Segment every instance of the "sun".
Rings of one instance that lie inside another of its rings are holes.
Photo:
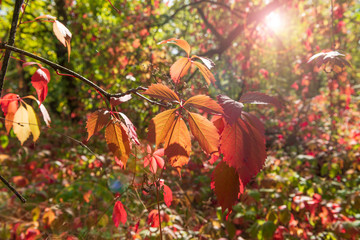
[[[269,29],[270,27],[270,29],[275,32],[279,32],[283,29],[285,24],[284,25],[284,20],[280,14],[272,12],[268,15],[267,15],[265,19],[265,23]]]

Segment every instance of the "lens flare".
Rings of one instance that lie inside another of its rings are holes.
[[[284,19],[282,19],[281,15],[273,12],[269,14],[265,19],[267,27],[271,29],[272,31],[277,32],[281,31],[284,27]]]

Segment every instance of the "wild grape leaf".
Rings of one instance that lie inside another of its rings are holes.
[[[124,207],[121,201],[117,201],[114,206],[113,211],[112,219],[116,227],[118,227],[120,223],[125,224],[127,220],[127,212],[126,212]]]
[[[30,105],[26,104],[25,105],[28,112],[29,120],[29,124],[31,132],[31,133],[33,136],[33,141],[36,142],[40,135],[40,131],[38,118],[34,110]]]
[[[244,112],[243,110],[242,115],[242,119],[246,120],[248,122],[255,128],[264,136],[265,134],[265,128],[263,124],[260,120],[259,118],[258,118],[254,115],[250,113]]]
[[[98,110],[92,113],[88,116],[87,120],[86,129],[87,127],[88,136],[87,140],[89,140],[92,135],[99,131],[110,121],[110,117],[111,115],[109,111],[105,110],[101,109],[103,110]]]
[[[193,61],[192,63],[196,65],[199,69],[201,73],[205,79],[208,85],[213,84],[215,84],[216,79],[214,77],[210,70],[205,66],[202,63]]]
[[[142,94],[148,95],[152,97],[168,101],[173,102],[175,101],[180,102],[180,100],[177,94],[169,88],[166,86],[162,84],[153,84]]]
[[[205,65],[208,69],[210,69],[214,67],[215,65],[215,63],[210,59],[205,57],[201,57],[194,55],[191,57],[192,59],[196,58],[200,59]]]
[[[224,157],[223,161],[224,161],[230,166],[235,168],[238,173],[241,180],[244,186],[261,170],[266,159],[265,142],[264,136],[254,127],[246,121],[239,118],[232,124],[226,124],[225,128],[222,133],[220,139],[220,151]]]
[[[219,134],[221,134],[225,127],[225,123],[226,124],[224,117],[223,119],[223,116],[218,115],[214,115],[211,120],[211,121],[217,129]]]
[[[183,106],[185,107],[188,106],[192,106],[207,112],[212,113],[223,114],[223,110],[221,106],[214,100],[209,97],[210,96],[202,95],[197,95],[190,98],[185,102]]]
[[[7,131],[7,134],[9,134],[11,129],[13,125],[15,113],[9,112],[8,112],[5,117],[5,127]]]
[[[60,22],[56,20],[55,20],[53,24],[53,31],[58,40],[67,48],[68,54],[68,61],[70,61],[71,47],[70,43],[72,36],[71,32]]]
[[[347,66],[351,67],[350,63],[345,59],[345,55],[340,53],[336,51],[332,51],[324,53],[319,53],[312,56],[308,61],[308,63],[315,61],[315,64],[320,68],[323,64],[325,67],[325,72],[330,72],[333,70],[337,73],[344,71],[346,66]]]
[[[50,127],[51,119],[49,114],[47,110],[44,105],[45,104],[41,104],[39,100],[37,100],[34,96],[30,95],[23,98],[28,98],[33,100],[36,101],[39,106],[41,112],[43,116],[43,119],[47,126]]]
[[[217,95],[218,103],[222,106],[224,113],[226,121],[231,124],[233,123],[241,116],[242,110],[244,106],[242,103],[232,100],[232,99],[225,95]]]
[[[208,154],[211,154],[218,151],[219,141],[219,135],[217,130],[215,126],[206,118],[196,113],[188,112],[188,120],[191,131],[194,136],[203,150]]]
[[[212,174],[212,182],[211,184],[216,196],[219,203],[222,208],[223,213],[227,209],[231,210],[233,206],[237,200],[240,192],[240,185],[239,176],[235,168],[229,166],[223,161],[221,161],[214,170]]]
[[[170,74],[173,81],[177,84],[179,83],[181,78],[186,75],[191,65],[191,62],[189,58],[181,57],[183,58],[178,59],[170,68]]]
[[[21,66],[25,67],[33,65],[36,65],[40,68],[44,67],[39,63],[35,62],[26,62]]]
[[[50,72],[45,68],[39,68],[34,74],[31,78],[32,81],[31,82],[33,86],[36,90],[38,97],[39,102],[40,100],[40,104],[44,101],[47,95],[48,91],[48,86],[47,86],[50,80]]]
[[[164,164],[164,159],[162,158],[164,155],[164,148],[158,149],[156,151],[152,152],[150,145],[147,145],[147,156],[145,156],[144,161],[144,167],[148,166],[149,164],[150,170],[151,172],[155,174],[157,170],[157,166],[158,167],[161,169],[163,168]]]
[[[130,144],[128,136],[126,132],[122,126],[118,123],[112,122],[109,123],[105,130],[105,135],[106,141],[110,150],[114,155],[116,157],[123,162],[125,168],[129,156],[130,150]]]
[[[163,188],[164,190],[163,194],[164,198],[164,201],[168,208],[169,207],[171,206],[171,203],[173,199],[173,195],[171,190],[168,186],[164,184]]]
[[[10,93],[8,94],[7,94],[0,99],[0,102],[2,110],[3,111],[5,116],[9,113],[11,113],[15,114],[18,109],[19,96],[16,94]]]
[[[155,143],[155,144],[157,148],[159,144],[163,142],[175,120],[176,113],[176,109],[171,109],[162,112],[155,116],[151,121],[149,125],[148,138],[149,142]]]
[[[119,113],[119,114],[124,120],[128,130],[128,135],[131,140],[132,138],[132,140],[135,144],[140,145],[136,131],[136,129],[134,125],[128,117],[124,114],[120,112]]]
[[[14,118],[13,129],[15,134],[21,143],[21,146],[27,140],[30,135],[31,131],[29,124],[29,117],[28,112],[25,107],[24,107],[21,105],[16,112]]]
[[[182,48],[186,52],[188,57],[190,56],[190,52],[191,48],[187,41],[179,39],[173,38],[171,38],[167,40],[164,40],[158,43],[158,44],[171,43],[176,45]]]
[[[180,168],[184,165],[188,163],[191,150],[191,140],[189,132],[183,119],[179,116],[173,123],[165,139],[164,150],[165,148],[165,154],[170,161],[171,165],[175,168]]]
[[[125,102],[129,101],[132,97],[131,94],[126,94],[128,95],[125,95],[121,97],[111,97],[110,99],[110,103],[112,106],[116,106],[124,102]]]
[[[263,93],[257,92],[248,92],[244,94],[243,94],[240,99],[239,102],[243,103],[256,104],[271,104],[277,107],[277,108],[281,108],[281,104],[278,100],[278,99],[267,95]]]
[[[148,216],[147,223],[147,224],[151,226],[149,227],[153,227],[155,228],[159,227],[159,215],[158,210],[155,210],[155,209],[151,211]],[[162,215],[161,218],[162,220]]]

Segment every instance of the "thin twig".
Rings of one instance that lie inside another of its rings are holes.
[[[22,203],[26,203],[26,199],[13,187],[10,184],[7,180],[0,175],[0,178],[3,183],[19,198]]]

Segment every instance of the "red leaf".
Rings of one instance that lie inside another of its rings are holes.
[[[127,220],[127,214],[121,201],[117,201],[114,206],[113,211],[112,219],[116,227],[118,227],[120,223],[125,224]]]
[[[147,223],[149,225],[152,227],[156,228],[159,227],[159,215],[158,210],[152,210],[149,214],[148,216]]]
[[[277,108],[281,108],[281,103],[275,98],[267,95],[263,93],[257,92],[248,92],[241,96],[239,102],[243,103],[258,104],[271,104],[277,107]]]
[[[89,115],[87,119],[87,123],[86,128],[87,128],[88,136],[87,140],[89,140],[91,136],[102,129],[110,120],[110,112],[105,110],[97,110]]]
[[[186,75],[191,65],[191,62],[189,58],[182,57],[173,64],[170,68],[170,74],[172,79],[176,84],[179,83],[181,78]]]
[[[223,213],[227,209],[231,210],[237,199],[240,191],[240,183],[238,174],[234,168],[229,166],[222,160],[216,167],[212,175],[212,188],[214,191],[220,205],[221,205]]]
[[[233,100],[227,96],[225,95],[218,95],[217,98],[219,103],[222,107],[224,111],[226,121],[231,124],[233,123],[241,116],[242,110],[244,106],[243,104]]]
[[[225,121],[223,117],[223,116],[216,115],[212,117],[211,121],[217,129],[219,134],[221,134],[225,127],[226,122]]]
[[[128,134],[129,138],[133,140],[135,144],[140,145],[136,131],[136,129],[135,127],[128,117],[124,114],[120,112],[119,113],[122,118],[123,118],[128,129]]]
[[[164,159],[162,158],[164,155],[164,150],[163,148],[159,149],[152,153],[152,151],[150,145],[147,145],[147,151],[148,155],[144,158],[144,167],[147,167],[145,166],[150,165],[150,171],[155,174],[157,170],[157,167],[162,168],[163,168],[164,164]]]
[[[192,106],[207,112],[212,113],[222,114],[224,113],[222,108],[216,101],[212,99],[208,96],[204,95],[197,95],[190,98],[185,102],[183,106],[185,107],[188,106]]]
[[[26,62],[21,66],[26,67],[27,66],[36,65],[34,64],[38,65],[38,67],[42,68],[42,65],[40,63],[34,62]]]
[[[39,102],[40,100],[40,104],[44,101],[46,97],[48,92],[48,88],[47,86],[50,80],[50,72],[45,68],[39,68],[34,74],[31,79],[32,79],[31,83],[36,90],[38,97]]]
[[[265,135],[265,128],[262,122],[254,115],[250,113],[244,112],[243,110],[242,115],[242,119],[247,121],[248,122],[255,128],[263,135]]]
[[[131,94],[126,94],[128,95],[125,95],[121,97],[111,97],[110,99],[110,103],[112,106],[116,106],[124,102],[125,102],[129,101],[132,97]]]
[[[160,99],[165,100],[172,102],[176,101],[179,102],[181,101],[176,93],[166,86],[162,84],[152,84],[143,94]]]
[[[221,135],[220,142],[220,151],[224,156],[223,160],[230,166],[236,169],[243,184],[246,185],[262,168],[266,158],[265,143],[264,137],[257,129],[247,122],[239,119],[232,124],[227,124],[224,130]]]
[[[18,108],[18,106],[19,96],[16,94],[11,93],[7,94],[0,99],[0,102],[2,110],[3,111],[5,116],[9,113],[11,113],[15,114]]]
[[[184,50],[186,51],[188,58],[190,55],[190,51],[191,47],[190,46],[187,42],[187,41],[179,39],[173,38],[171,38],[167,40],[164,40],[158,43],[158,44],[171,43],[176,45],[180,47]]]
[[[171,206],[171,203],[173,199],[173,195],[171,190],[168,186],[164,184],[164,200],[165,204],[169,207]]]

